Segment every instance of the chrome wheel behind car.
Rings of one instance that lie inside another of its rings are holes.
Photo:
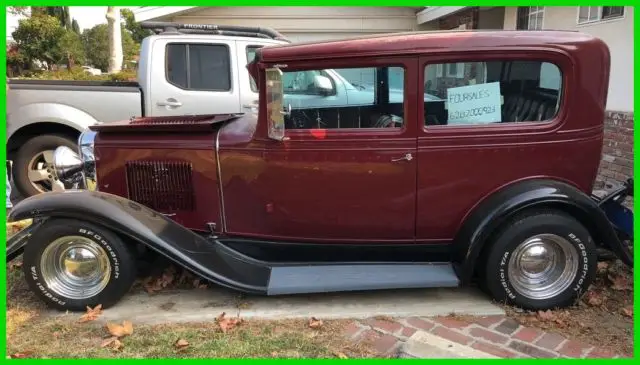
[[[66,190],[66,186],[56,175],[53,163],[53,155],[56,148],[60,146],[65,146],[75,150],[78,148],[73,138],[66,136],[48,134],[50,135],[39,135],[31,138],[26,141],[13,153],[13,181],[20,197],[25,198],[45,192]]]
[[[568,240],[554,234],[540,234],[530,238],[515,248],[508,263],[508,275],[514,288],[522,295],[532,299],[546,299],[554,296],[566,290],[576,277],[579,257],[577,251]]]
[[[53,164],[53,150],[47,150],[38,153],[31,158],[28,164],[28,178],[33,188],[40,192],[53,191],[61,191],[65,190],[64,184],[57,178]]]
[[[66,236],[57,239],[47,246],[42,254],[40,263],[41,267],[42,278],[48,287],[57,294],[72,299],[84,299],[89,298],[101,292],[108,284],[111,270],[111,266],[106,251],[94,241],[86,237],[80,236]]]
[[[597,250],[588,230],[577,220],[564,212],[551,210],[524,212],[514,217],[495,232],[482,257],[484,270],[480,270],[483,276],[481,284],[498,302],[511,304],[521,308],[532,310],[544,310],[569,306],[575,303],[580,296],[585,293],[595,276],[597,265]]]

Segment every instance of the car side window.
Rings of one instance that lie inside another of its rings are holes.
[[[562,77],[560,69],[553,63],[537,61],[492,61],[488,62],[471,62],[436,64],[428,64],[424,70],[424,89],[425,97],[424,110],[425,126],[477,126],[501,123],[535,122],[540,123],[549,122],[557,115],[562,88]]]
[[[231,91],[231,69],[229,48],[225,45],[195,44],[172,43],[167,45],[166,52],[166,77],[168,82],[180,88],[188,90],[215,91]]]
[[[299,70],[283,71],[282,78],[285,108],[291,107],[291,113],[285,117],[285,129],[341,129],[402,128],[404,115],[404,67],[375,67],[316,70]]]

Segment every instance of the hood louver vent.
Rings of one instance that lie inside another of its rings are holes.
[[[193,211],[195,207],[195,202],[192,179],[192,165],[185,162],[155,161],[127,161],[126,166],[127,187],[129,199],[163,213],[178,211]]]

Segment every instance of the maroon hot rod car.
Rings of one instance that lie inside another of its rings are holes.
[[[602,155],[604,111],[609,79],[610,54],[604,42],[580,32],[538,31],[459,31],[391,34],[366,38],[264,47],[247,67],[259,91],[259,100],[245,114],[142,118],[94,126],[80,137],[78,154],[62,147],[55,152],[57,174],[62,178],[94,180],[97,189],[45,193],[22,201],[11,211],[10,220],[34,218],[34,223],[9,244],[8,260],[23,252],[23,266],[29,286],[48,304],[61,309],[82,310],[88,305],[112,306],[127,292],[135,279],[137,259],[147,251],[158,253],[214,283],[244,292],[270,295],[403,288],[454,287],[475,281],[495,299],[533,310],[568,306],[586,290],[595,276],[598,249],[609,249],[630,266],[634,261],[623,243],[629,232],[612,222],[604,206],[619,197],[598,200],[590,195]],[[633,194],[630,184],[618,193]]]

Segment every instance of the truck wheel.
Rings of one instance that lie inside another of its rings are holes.
[[[41,135],[28,139],[17,151],[13,169],[14,181],[16,188],[22,197],[26,198],[43,192],[55,190],[64,190],[64,185],[56,176],[52,165],[53,151],[60,146],[66,146],[73,149],[77,149],[77,144],[70,138],[59,135]]]
[[[483,285],[497,301],[514,305],[521,308],[531,310],[543,310],[570,306],[586,291],[595,277],[597,265],[597,254],[596,247],[587,229],[575,219],[563,213],[554,211],[532,212],[521,215],[505,225],[503,229],[497,233],[486,256],[485,276]]]
[[[99,304],[104,308],[108,308],[120,300],[131,287],[135,279],[135,262],[131,250],[117,235],[106,229],[80,220],[64,219],[52,219],[39,228],[31,237],[23,252],[23,267],[25,278],[31,289],[49,306],[60,310],[85,311],[87,306],[94,307]]]

